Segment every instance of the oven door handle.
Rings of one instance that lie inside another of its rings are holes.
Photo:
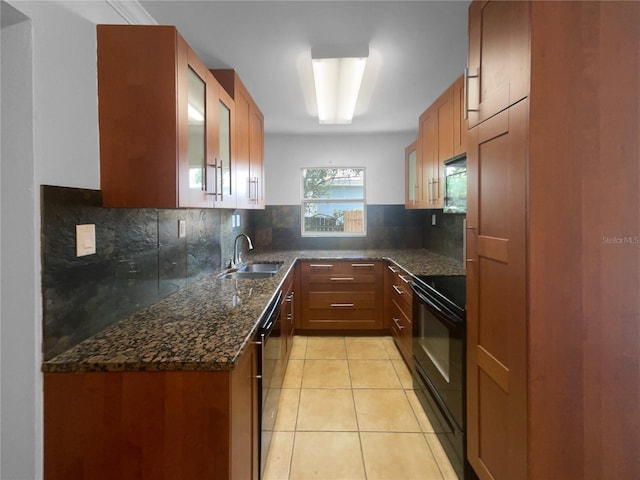
[[[418,289],[412,286],[414,293],[416,293],[420,300],[421,301],[425,303],[438,312],[443,315],[445,314],[442,309],[435,304]]]
[[[418,296],[419,300],[427,305],[433,310],[438,313],[440,320],[452,327],[458,328],[464,325],[464,320],[459,319],[458,317],[453,314],[443,310],[443,309],[431,301],[428,297],[424,295],[420,289],[412,285],[412,288],[415,294]]]

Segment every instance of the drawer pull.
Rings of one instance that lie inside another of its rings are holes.
[[[394,322],[399,330],[403,330],[405,327],[399,324],[399,322],[397,318],[394,317],[392,318]]]
[[[402,295],[404,293],[400,288],[395,285],[392,285],[393,289],[400,295]]]
[[[312,268],[331,268],[334,266],[331,264],[310,264],[309,266]]]
[[[407,283],[407,284],[411,282],[411,279],[409,279],[404,275],[398,275],[398,277],[406,283]]]
[[[374,267],[374,264],[372,263],[353,263],[352,262],[351,267],[356,268],[360,267],[363,268],[365,267],[368,268]]]
[[[396,273],[400,270],[399,269],[390,265],[387,265],[387,267],[391,272]]]
[[[345,308],[354,307],[354,304],[352,303],[332,303],[331,305],[332,309],[333,307],[338,308]]]
[[[330,280],[333,281],[352,281],[355,279],[352,277],[331,277]]]

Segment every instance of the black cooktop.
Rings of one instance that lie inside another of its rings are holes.
[[[413,277],[420,281],[415,283],[419,285],[428,293],[452,303],[462,312],[463,318],[466,308],[466,276],[462,275],[417,275]]]

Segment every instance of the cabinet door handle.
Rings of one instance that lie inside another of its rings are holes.
[[[392,318],[394,322],[399,330],[403,330],[405,327],[399,324],[399,320],[396,318],[394,317]]]
[[[204,183],[202,188],[205,194],[211,196],[217,196],[216,171],[217,165],[215,161],[213,162],[215,163],[205,162],[204,177]],[[210,169],[213,170],[212,174],[209,173]],[[214,177],[211,180],[210,176]]]
[[[258,203],[258,177],[250,177],[249,180],[249,201]],[[252,193],[255,193],[255,196],[252,195]]]
[[[465,261],[465,271],[467,263],[472,263],[477,260],[471,258],[467,258],[467,230],[477,231],[477,227],[468,225],[465,218],[463,221],[463,258]]]
[[[396,273],[400,270],[390,265],[387,265],[387,267],[391,272]]]
[[[216,189],[219,192],[215,195],[219,195],[222,200],[223,194],[223,167],[221,163],[217,168],[216,172],[216,176],[218,177],[216,180]],[[219,174],[218,172],[219,169]]]
[[[255,194],[254,199],[253,199],[255,203],[259,203],[259,179],[258,177],[254,177],[254,182]]]
[[[402,295],[404,293],[400,288],[395,285],[392,285],[393,289],[400,295]]]
[[[462,244],[463,248],[462,258],[465,260],[467,259],[467,222],[466,218],[464,219],[463,220],[463,242],[462,240],[463,246]],[[466,269],[466,261],[465,261],[464,265],[465,271]]]
[[[331,277],[330,280],[333,281],[352,281],[355,279],[352,277]]]
[[[468,83],[470,78],[479,78],[479,73],[475,75],[470,75],[469,71],[469,67],[466,67],[464,71],[464,119],[467,120],[468,118],[468,114],[470,111],[478,113],[479,109],[469,109],[469,102]]]
[[[369,268],[374,267],[374,264],[372,263],[352,263],[351,266],[353,268]]]
[[[354,304],[352,303],[333,303],[329,305],[333,308],[347,308],[354,307]]]
[[[312,268],[333,268],[333,265],[331,264],[310,264],[309,266]]]
[[[255,177],[255,202],[258,203],[259,203],[259,178],[257,177]]]
[[[403,281],[408,284],[412,281],[409,279],[404,275],[398,275],[399,278]]]

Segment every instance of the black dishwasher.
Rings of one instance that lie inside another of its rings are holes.
[[[259,420],[261,428],[260,441],[260,478],[263,475],[270,443],[273,434],[283,380],[281,346],[281,325],[280,312],[283,293],[280,289],[276,296],[267,309],[258,329],[259,365],[258,372],[260,377],[261,387],[260,411]]]

